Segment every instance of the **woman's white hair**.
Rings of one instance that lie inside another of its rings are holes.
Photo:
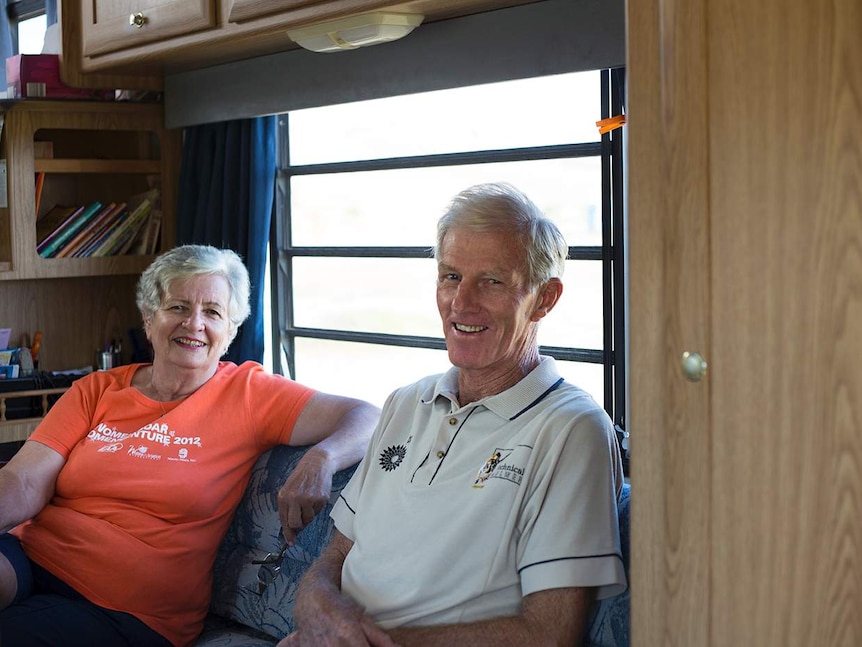
[[[138,282],[136,296],[137,306],[145,322],[151,319],[160,306],[169,286],[175,281],[182,281],[198,275],[221,275],[227,280],[230,291],[230,300],[228,306],[228,316],[231,326],[231,341],[235,335],[239,327],[250,314],[250,281],[247,269],[239,256],[232,250],[203,245],[183,245],[170,250],[158,256],[142,274]]]

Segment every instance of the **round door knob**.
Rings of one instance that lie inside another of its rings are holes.
[[[707,363],[701,355],[695,352],[689,352],[687,351],[682,354],[682,367],[685,378],[692,382],[698,382],[703,378],[707,370]]]
[[[130,14],[129,21],[130,26],[135,26],[139,28],[144,26],[147,21],[146,17],[140,12]]]

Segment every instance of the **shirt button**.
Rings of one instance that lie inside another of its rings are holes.
[[[456,425],[458,421],[457,418],[453,417],[448,420],[450,425]]]
[[[438,451],[437,454],[436,453],[438,459],[441,459],[445,456],[445,452],[443,451]]]

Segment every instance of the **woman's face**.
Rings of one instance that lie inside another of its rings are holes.
[[[145,331],[154,351],[154,363],[166,363],[182,369],[200,369],[204,371],[214,371],[219,360],[227,350],[233,333],[228,314],[230,291],[228,281],[222,275],[195,275],[188,279],[174,281],[167,288],[160,306],[149,321],[145,322]]]

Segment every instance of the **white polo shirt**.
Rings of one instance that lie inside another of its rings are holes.
[[[621,459],[610,419],[587,393],[561,379],[552,358],[543,357],[541,364],[513,388],[460,408],[456,402],[457,368],[395,391],[388,399],[364,459],[331,512],[337,528],[354,543],[342,570],[342,590],[366,609],[382,627],[466,622],[519,613],[525,595],[552,587],[597,586],[599,599],[625,591],[626,583],[620,551],[616,498],[622,486]]]

